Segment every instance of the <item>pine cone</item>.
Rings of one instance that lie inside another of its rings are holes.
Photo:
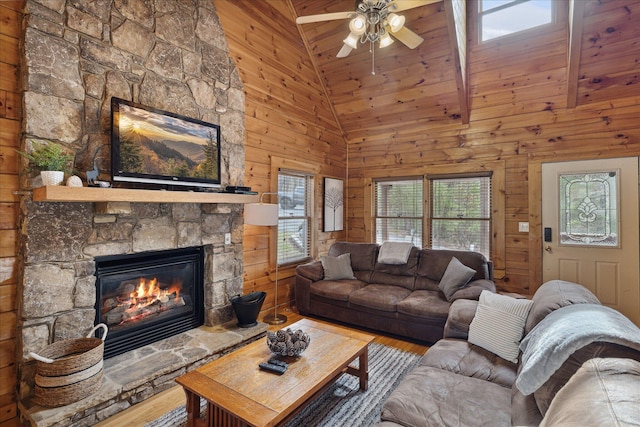
[[[277,337],[277,341],[284,342],[286,339],[288,335],[285,330],[283,330],[281,329],[276,332]]]

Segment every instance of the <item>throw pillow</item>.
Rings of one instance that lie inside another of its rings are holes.
[[[321,256],[321,261],[324,272],[324,280],[356,279],[355,278],[351,265],[350,253],[346,253],[336,257],[328,256]]]
[[[447,300],[450,301],[454,293],[466,285],[475,274],[476,271],[460,262],[456,257],[452,257],[452,258],[448,265],[446,270],[439,283],[439,288],[444,294]]]
[[[468,341],[514,363],[518,363],[519,345],[523,335],[525,323],[533,301],[526,299],[517,299],[509,296],[497,294],[484,290],[480,296],[476,313],[469,327]]]

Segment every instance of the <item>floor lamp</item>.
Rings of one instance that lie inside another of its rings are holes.
[[[276,236],[278,236],[278,227],[279,213],[277,204],[262,203],[265,195],[277,195],[277,193],[272,193],[266,192],[261,195],[259,203],[253,203],[245,204],[244,211],[244,222],[249,225],[266,226],[276,226]],[[273,314],[269,314],[264,317],[263,321],[269,324],[281,324],[287,321],[287,317],[277,313],[278,276],[278,266],[277,253],[278,237],[276,237],[275,287],[274,306],[274,310]]]

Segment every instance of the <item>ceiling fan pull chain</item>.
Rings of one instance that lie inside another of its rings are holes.
[[[374,75],[375,75],[375,47],[373,42],[370,42],[370,50],[372,54],[372,69],[371,74]]]

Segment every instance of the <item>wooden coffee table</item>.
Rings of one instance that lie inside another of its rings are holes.
[[[310,335],[311,341],[306,351],[299,358],[281,358],[290,364],[283,376],[260,370],[258,365],[273,356],[266,344],[266,339],[259,340],[175,379],[185,390],[187,401],[188,426],[214,426],[218,427],[235,426],[275,426],[283,423],[345,372],[359,377],[360,389],[365,391],[368,386],[368,345],[375,337],[364,333],[307,319],[303,319],[289,326],[292,330],[301,329]],[[207,399],[206,421],[200,418],[200,398]],[[359,369],[348,366],[359,357]]]

